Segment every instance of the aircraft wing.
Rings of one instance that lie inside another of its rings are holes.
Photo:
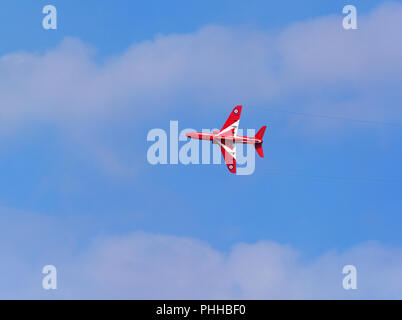
[[[237,132],[239,125],[240,118],[241,114],[242,106],[238,105],[232,111],[227,120],[218,134],[219,135],[237,135]]]
[[[233,140],[223,140],[221,141],[217,141],[217,144],[219,144],[221,148],[221,151],[228,169],[231,173],[236,173],[236,145]]]

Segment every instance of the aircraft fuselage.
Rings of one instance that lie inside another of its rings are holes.
[[[204,140],[208,140],[213,142],[218,141],[232,141],[235,143],[251,144],[255,144],[262,143],[262,140],[250,137],[241,136],[225,135],[221,135],[214,133],[213,133],[212,133],[190,132],[192,133],[187,133],[186,136],[193,139]]]

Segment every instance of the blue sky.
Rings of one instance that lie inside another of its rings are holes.
[[[344,5],[350,3],[346,1],[333,1],[324,3],[314,0],[308,0],[303,2],[291,1],[255,1],[251,4],[247,1],[220,1],[218,5],[215,1],[175,1],[167,3],[162,1],[135,2],[126,0],[116,2],[90,0],[85,2],[56,0],[51,3],[59,9],[59,23],[57,32],[49,33],[40,28],[43,15],[41,9],[50,2],[39,0],[34,2],[24,1],[4,1],[0,17],[4,28],[0,30],[3,41],[0,53],[7,53],[19,50],[45,50],[56,45],[66,36],[76,37],[95,46],[100,57],[118,54],[136,42],[152,39],[157,34],[184,33],[193,32],[206,25],[215,24],[226,26],[249,26],[261,29],[272,28],[279,28],[291,22],[304,20],[324,15],[340,14]],[[377,0],[355,1],[359,8],[359,12],[366,12],[383,2]]]
[[[342,11],[345,1],[254,1],[252,5],[245,1],[180,1],[135,3],[131,1],[54,1],[50,2],[58,9],[58,30],[42,30],[42,8],[48,1],[3,1],[1,5],[0,86],[2,128],[0,132],[0,229],[3,255],[0,282],[0,297],[74,297],[184,297],[238,297],[242,298],[301,297],[347,298],[352,297],[401,297],[402,287],[387,278],[384,285],[370,283],[374,270],[399,270],[402,263],[401,213],[402,157],[402,118],[400,89],[402,65],[399,30],[402,7],[400,2],[356,1],[359,30],[342,30]],[[256,158],[256,171],[250,176],[231,176],[224,165],[150,165],[146,159],[148,131],[154,128],[169,129],[169,120],[178,120],[180,129],[221,127],[233,106],[243,104],[241,129],[268,127],[264,143],[265,159]],[[354,293],[339,291],[342,264],[357,264],[363,273],[361,291]],[[199,274],[218,278],[221,273],[237,274],[220,286],[194,292],[189,289],[201,278],[190,270],[201,260],[206,263]],[[62,279],[57,293],[42,292],[40,270],[44,264],[55,264]],[[170,278],[185,279],[181,287],[161,275],[160,281],[165,289],[158,296],[152,293],[155,284],[145,280],[163,272],[161,261],[187,275],[170,274]],[[285,277],[277,283],[267,280],[268,291],[256,287],[271,270],[275,273],[309,275],[310,285]],[[154,273],[127,269],[124,258],[132,254],[134,266],[138,258]],[[119,271],[132,280],[112,282],[111,270]],[[250,268],[242,267],[240,261],[249,258]],[[256,280],[248,274],[255,266]],[[9,279],[18,274],[20,280],[14,283]],[[314,277],[316,268],[323,273]],[[90,285],[79,277],[92,280]]]

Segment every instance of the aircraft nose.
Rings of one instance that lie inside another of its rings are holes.
[[[195,133],[193,132],[189,132],[191,133],[186,133],[186,136],[190,138],[194,138],[195,137]]]

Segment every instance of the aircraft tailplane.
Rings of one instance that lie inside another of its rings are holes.
[[[256,133],[255,138],[256,139],[258,139],[262,141],[262,139],[264,135],[266,128],[266,126],[262,126],[264,127],[261,127],[259,131]]]
[[[255,148],[259,156],[262,158],[264,157],[263,149],[262,145],[262,141],[266,128],[266,126],[264,126],[256,133],[255,138],[256,139],[261,140],[261,143],[259,143],[255,144]]]
[[[257,143],[259,144],[255,144],[255,148],[258,154],[262,159],[264,156],[263,150],[262,143]]]

